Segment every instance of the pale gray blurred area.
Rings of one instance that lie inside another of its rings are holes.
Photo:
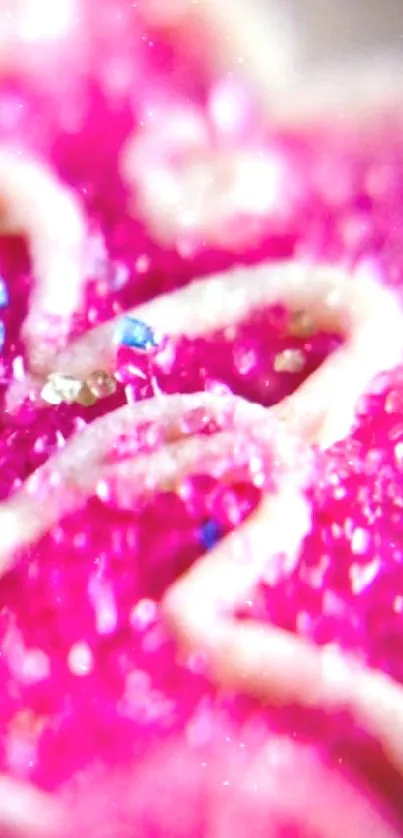
[[[292,35],[297,63],[305,73],[318,65],[365,59],[369,58],[375,61],[382,61],[386,55],[403,58],[403,0],[278,0],[277,5],[285,26],[289,27]],[[270,8],[273,4],[273,0],[253,0],[262,10],[266,16],[268,29],[270,25]]]
[[[403,0],[235,0],[243,5],[243,13],[252,17],[254,7],[257,15],[254,35],[255,51],[249,47],[250,66],[255,65],[254,81],[261,94],[262,103],[268,102],[277,119],[299,123],[336,115],[345,119],[348,113],[358,120],[378,111],[380,107],[402,108],[403,98]]]

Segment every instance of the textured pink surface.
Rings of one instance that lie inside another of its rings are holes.
[[[16,567],[0,580],[0,673],[0,770],[52,790],[71,782],[112,783],[104,818],[124,823],[111,829],[111,838],[127,836],[194,838],[207,835],[205,801],[226,813],[219,836],[243,838],[250,817],[255,817],[254,836],[266,835],[267,818],[272,818],[273,838],[317,838],[318,833],[280,818],[277,830],[274,804],[223,803],[217,790],[246,776],[264,741],[276,743],[277,734],[314,745],[317,758],[336,765],[341,761],[369,778],[403,818],[395,773],[381,762],[378,747],[353,727],[350,719],[292,708],[273,710],[215,692],[198,661],[182,662],[160,619],[158,600],[171,582],[203,552],[203,526],[213,520],[217,539],[239,524],[258,502],[260,492],[249,475],[236,474],[227,487],[199,470],[173,488],[124,511],[95,496],[24,553]],[[160,69],[169,65],[169,51],[155,45],[122,23],[113,31],[100,25],[97,36],[105,46],[101,63],[98,42],[88,68],[79,77],[72,68],[65,91],[59,78],[52,84],[0,81],[0,137],[43,153],[83,199],[93,228],[86,310],[76,320],[77,333],[159,293],[181,286],[194,276],[231,265],[235,260],[231,250],[206,248],[199,242],[178,240],[170,250],[157,248],[142,222],[130,218],[128,189],[117,176],[119,150],[155,98],[171,103],[177,95],[160,87]],[[309,496],[314,521],[295,570],[261,582],[241,612],[295,631],[319,644],[333,643],[403,682],[403,530],[401,525],[403,444],[403,375],[399,369],[385,377],[359,407],[354,434],[320,457]],[[252,141],[281,162],[289,188],[237,251],[236,259],[249,264],[264,258],[305,257],[314,262],[325,259],[369,273],[403,290],[402,212],[403,188],[403,136],[390,117],[365,146],[331,130],[301,137],[277,135],[249,122],[228,139],[216,115],[218,93],[202,84],[197,91],[201,117],[207,115],[224,149]],[[120,350],[117,362],[130,386],[91,409],[68,406],[38,409],[32,402],[15,415],[2,411],[0,422],[0,496],[5,499],[73,434],[97,416],[121,404],[153,395],[155,382],[164,393],[184,393],[222,388],[269,406],[293,390],[337,344],[337,336],[316,335],[308,340],[287,337],[287,312],[259,312],[230,335],[220,333],[193,340],[183,338],[154,356],[144,384],[130,369],[130,350]],[[10,287],[11,303],[4,315],[6,342],[0,362],[1,402],[11,383],[24,375],[24,350],[19,335],[32,279],[23,242],[0,240],[0,272]],[[288,348],[303,352],[303,370],[293,373],[275,371],[275,357]],[[80,821],[95,829],[104,812],[88,791],[87,804],[78,806]],[[111,89],[111,68],[118,55],[126,67],[123,88]],[[134,804],[129,780],[118,773],[129,765],[140,791]],[[138,74],[143,63],[152,66],[145,89]],[[117,780],[104,780],[104,768],[118,772]],[[292,789],[293,757],[285,773]],[[159,787],[164,784],[173,797],[167,801]],[[151,448],[159,448],[158,434],[151,441]]]
[[[401,455],[402,429],[400,408],[402,373],[398,370],[374,383],[374,393],[365,398],[360,406],[356,429],[350,437],[335,446],[324,457],[319,479],[312,490],[313,526],[311,534],[307,537],[297,569],[288,579],[274,579],[260,587],[248,612],[248,616],[258,616],[306,636],[321,644],[336,642],[343,648],[354,652],[368,663],[389,673],[398,680],[402,680],[402,653],[401,644],[402,606],[401,482]]]

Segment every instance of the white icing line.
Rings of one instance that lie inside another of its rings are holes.
[[[61,516],[78,508],[102,476],[122,472],[122,478],[128,472],[134,485],[133,493],[138,495],[161,484],[165,485],[187,471],[195,460],[210,462],[216,456],[222,459],[222,451],[245,462],[245,453],[234,450],[234,432],[192,438],[180,442],[188,434],[183,422],[192,411],[202,408],[208,416],[219,421],[226,417],[226,410],[232,416],[235,433],[256,426],[256,440],[270,443],[276,423],[268,423],[264,408],[235,399],[226,399],[210,394],[198,394],[193,396],[164,397],[121,408],[97,420],[70,440],[62,450],[36,471],[11,498],[0,505],[0,575],[8,569],[16,551],[41,537]],[[126,463],[108,466],[105,461],[119,435],[134,433],[136,426],[149,422],[157,422],[163,431],[166,450],[138,456]],[[295,458],[294,453],[299,444],[280,433],[280,444],[291,463]],[[260,424],[262,433],[257,432]]]
[[[271,555],[282,554],[289,556],[298,549],[298,537],[307,532],[310,523],[306,505],[290,487],[273,496],[266,496],[262,504],[241,528],[222,541],[167,591],[163,602],[164,612],[169,626],[186,652],[197,652],[205,656],[209,672],[220,686],[251,695],[259,700],[280,705],[295,703],[330,710],[348,709],[359,724],[379,741],[391,762],[403,775],[403,690],[384,675],[359,666],[333,647],[319,649],[295,635],[261,622],[239,621],[232,615],[236,608],[242,606]]]
[[[77,81],[80,71],[88,65],[89,55],[87,0],[59,0],[55,3],[50,0],[0,0],[0,77],[6,78],[10,76],[30,85],[34,84],[37,90],[42,90],[46,95],[58,92],[59,98],[72,95],[73,86]]]
[[[255,235],[248,221],[258,222],[258,238],[272,221],[276,224],[284,212],[284,194],[287,176],[284,163],[279,156],[264,150],[260,147],[233,150],[226,148],[215,148],[210,138],[205,139],[204,146],[194,149],[189,142],[185,151],[178,149],[178,140],[174,141],[172,152],[178,157],[181,151],[183,159],[174,163],[169,158],[170,147],[164,148],[158,127],[154,125],[150,131],[134,137],[123,152],[121,166],[123,176],[133,191],[132,215],[143,217],[154,240],[163,247],[176,246],[178,241],[199,242],[200,246],[224,247],[236,253],[253,244]],[[160,153],[153,156],[152,146],[155,141],[155,133],[160,143]]]
[[[49,796],[35,787],[4,776],[0,776],[0,829],[11,838],[45,838],[55,838],[55,835],[60,834],[60,827],[62,823],[62,812],[56,799]]]
[[[379,741],[392,764],[403,774],[403,690],[384,674],[364,669],[353,663],[340,652],[332,648],[321,650],[294,635],[263,623],[246,622],[240,623],[210,613],[208,601],[206,608],[206,626],[197,625],[197,606],[204,591],[215,589],[214,602],[223,601],[218,592],[226,587],[225,577],[213,578],[213,568],[210,578],[197,565],[199,578],[186,579],[167,595],[170,624],[174,625],[177,635],[186,646],[205,653],[212,666],[212,673],[220,685],[249,694],[263,701],[281,705],[296,702],[305,706],[316,707],[328,710],[348,709],[359,724]],[[206,589],[193,588],[202,576]],[[242,592],[243,597],[247,597],[246,586]],[[264,537],[261,526],[260,538]],[[266,519],[266,534],[269,523]]]
[[[12,150],[9,146],[1,145],[0,150],[0,201],[1,205],[0,232],[26,234],[33,263],[35,282],[28,319],[24,326],[24,334],[28,344],[31,364],[41,366],[41,340],[46,341],[47,335],[41,319],[48,316],[57,316],[68,321],[82,303],[86,231],[86,223],[78,200],[57,178],[55,174],[41,161]]]
[[[283,478],[276,493],[266,495],[257,508],[242,526],[223,540],[166,592],[164,610],[169,624],[184,646],[206,653],[219,674],[220,681],[226,683],[225,666],[232,668],[242,646],[243,628],[229,614],[236,608],[261,576],[271,556],[285,555],[288,561],[294,560],[301,542],[310,528],[310,511],[289,465],[288,480]],[[235,678],[241,677],[237,666]],[[265,631],[263,624],[259,631]]]
[[[203,280],[198,280],[183,289],[157,298],[133,310],[130,314],[145,321],[158,333],[166,333],[174,339],[182,335],[192,337],[237,324],[255,309],[281,303],[294,312],[305,311],[318,329],[331,329],[344,335],[345,341],[293,395],[273,409],[300,434],[325,448],[348,433],[353,420],[355,404],[376,374],[394,367],[401,359],[403,351],[403,314],[392,292],[368,277],[352,276],[337,268],[312,266],[290,262],[263,264],[253,268],[241,268]],[[115,348],[113,338],[117,323],[116,319],[94,330],[68,348],[56,361],[56,369],[83,378],[93,367],[113,369]]]

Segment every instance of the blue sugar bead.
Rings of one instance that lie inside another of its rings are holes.
[[[5,326],[3,321],[0,321],[0,352],[2,351],[4,346],[6,335]]]
[[[151,349],[159,344],[151,327],[142,321],[128,316],[122,318],[117,329],[116,336],[116,342],[127,347],[145,350]]]
[[[7,286],[5,281],[0,275],[0,309],[2,309],[6,308],[9,304],[9,295]]]
[[[216,521],[210,519],[202,526],[200,536],[202,543],[206,550],[213,548],[219,540],[221,536],[220,528]]]

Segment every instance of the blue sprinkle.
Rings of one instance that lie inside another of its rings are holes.
[[[0,309],[2,309],[6,308],[9,304],[9,296],[7,286],[5,281],[0,275]]]
[[[221,536],[221,532],[218,523],[212,519],[210,519],[202,526],[200,536],[202,542],[206,550],[212,549],[219,540]]]
[[[0,321],[0,352],[2,351],[4,346],[6,335],[5,326],[3,321]]]
[[[144,350],[150,349],[158,345],[152,328],[142,321],[128,316],[122,318],[117,329],[115,339],[117,343],[122,344],[128,347]]]

